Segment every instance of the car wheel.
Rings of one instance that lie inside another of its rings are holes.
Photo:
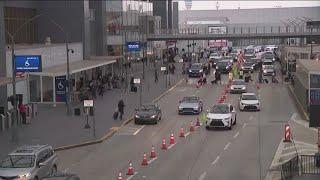
[[[56,174],[57,172],[57,165],[54,165],[51,171],[51,174]]]
[[[235,115],[235,120],[233,125],[237,125],[236,124],[237,119]]]
[[[37,176],[33,178],[35,179],[33,180],[39,180]]]
[[[155,125],[158,124],[158,119],[156,119],[154,123]]]
[[[210,129],[209,126],[206,126],[206,130],[209,130]]]
[[[135,119],[135,124],[139,125],[138,124],[140,123],[136,120]]]
[[[232,123],[228,128],[228,130],[232,130]],[[231,119],[231,121],[232,121],[232,120]]]

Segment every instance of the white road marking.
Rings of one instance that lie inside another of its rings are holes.
[[[297,116],[297,113],[293,113],[290,119],[291,120],[295,120]]]
[[[243,128],[245,128],[247,125],[247,123],[244,123],[242,127]]]
[[[139,173],[137,172],[135,172],[134,175],[129,176],[126,180],[130,180],[131,179],[136,175]]]
[[[188,137],[186,136],[190,135],[190,132],[186,132],[188,133],[185,133],[185,137]]]
[[[206,172],[205,172],[203,173],[202,173],[198,180],[204,180],[205,176],[206,176]]]
[[[317,132],[319,131],[315,128],[311,128],[309,127],[309,123],[308,122],[303,120],[292,119],[290,120],[308,129],[312,130],[316,132]]]
[[[239,134],[239,130],[233,137],[233,138],[237,138]]]
[[[157,159],[159,158],[157,157],[153,158],[147,162],[149,163],[147,164],[150,164]]]
[[[136,135],[146,126],[144,125],[140,127],[137,131],[132,134],[135,135]]]
[[[213,165],[214,165],[219,161],[220,157],[221,156],[217,156],[215,160],[210,164]]]
[[[172,143],[169,147],[168,145],[168,150],[172,148],[173,146],[177,144],[177,143],[173,144]]]
[[[224,150],[227,150],[231,144],[231,142],[229,142],[225,145]]]
[[[253,116],[252,114],[249,118],[250,121],[253,120]]]

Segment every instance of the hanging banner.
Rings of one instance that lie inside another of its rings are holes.
[[[66,76],[58,76],[56,77],[55,78],[55,90],[56,98],[56,102],[66,102]]]
[[[42,67],[41,56],[39,55],[18,55],[14,57],[15,61],[15,68],[16,72],[40,72],[42,71]]]

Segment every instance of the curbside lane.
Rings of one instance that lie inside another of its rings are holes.
[[[134,118],[134,116],[132,116],[126,120],[122,123],[120,127],[115,128],[115,127],[110,128],[110,131],[108,132],[102,137],[100,139],[88,141],[82,143],[69,145],[54,148],[55,151],[59,151],[71,149],[80,147],[92,145],[101,143],[111,137],[124,126],[130,123]],[[179,80],[176,84],[166,91],[153,100],[152,103],[154,103],[158,101],[163,97],[169,93],[184,81],[184,79]]]

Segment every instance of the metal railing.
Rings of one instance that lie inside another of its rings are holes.
[[[149,34],[152,35],[182,35],[203,34],[201,35],[212,34],[230,35],[239,34],[272,34],[293,33],[291,34],[300,33],[307,33],[320,32],[320,26],[309,28],[305,26],[256,26],[252,27],[248,26],[244,27],[226,26],[225,29],[221,30],[216,30],[213,32],[209,32],[209,28],[207,27],[195,28],[191,28],[169,29],[164,29],[158,30],[153,34]]]
[[[281,165],[281,179],[284,180],[292,180],[293,178],[294,177],[299,175],[299,156],[295,156],[295,157],[285,163]]]
[[[314,155],[301,155],[300,160],[301,174],[319,174],[320,176],[320,159],[318,160],[316,159],[320,157],[318,157]]]

